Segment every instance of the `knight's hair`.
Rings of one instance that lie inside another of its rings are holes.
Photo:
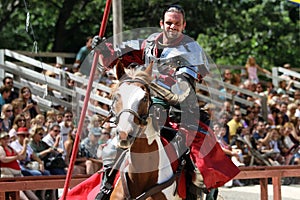
[[[185,20],[185,12],[183,8],[179,5],[173,4],[175,5],[171,5],[164,9],[161,20],[164,21],[164,19],[165,13],[170,12],[177,12],[182,14],[183,16],[184,22]]]

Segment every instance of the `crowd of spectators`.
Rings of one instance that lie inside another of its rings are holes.
[[[300,89],[295,87],[293,83],[300,80],[293,78],[280,81],[279,87],[275,88],[271,82],[262,82],[257,79],[253,82],[247,78],[243,78],[239,73],[232,74],[233,71],[226,69],[223,75],[224,81],[231,84],[235,83],[234,77],[239,76],[242,81],[238,86],[267,98],[267,115],[263,116],[262,104],[261,98],[255,98],[254,96],[242,95],[237,92],[235,95],[253,103],[253,106],[247,106],[237,102],[235,103],[225,100],[222,109],[214,108],[215,112],[214,116],[211,116],[212,121],[211,126],[216,134],[217,138],[226,154],[232,157],[238,166],[251,165],[300,165],[300,152],[299,148],[300,138]],[[236,162],[237,150],[239,153],[239,158]],[[250,160],[252,156],[255,160]],[[221,90],[224,88],[218,88]]]
[[[299,148],[300,138],[300,89],[294,87],[293,83],[296,79],[290,78],[280,82],[280,86],[276,89],[270,82],[260,82],[257,76],[254,81],[239,73],[234,73],[229,69],[225,69],[223,75],[224,82],[243,88],[267,98],[267,118],[263,117],[261,100],[252,96],[243,94],[235,91],[234,94],[248,101],[253,102],[253,106],[248,106],[225,99],[219,99],[224,102],[221,108],[211,103],[204,104],[201,110],[209,116],[211,127],[224,152],[228,155],[237,166],[260,165],[267,163],[271,165],[281,165],[300,164],[300,152]],[[18,89],[13,87],[13,79],[9,77],[4,77],[0,98],[1,118],[0,122],[1,136],[0,158],[1,164],[1,177],[18,176],[33,176],[59,174],[66,174],[70,160],[77,131],[76,122],[72,111],[61,106],[54,106],[49,110],[41,111],[38,102],[33,100],[31,90],[28,86]],[[84,123],[81,134],[81,140],[74,168],[73,174],[92,174],[96,172],[102,167],[101,152],[107,141],[115,136],[109,122],[100,127],[105,117],[89,110]],[[111,87],[115,85],[115,77],[110,70],[102,75],[98,83]],[[89,103],[108,111],[110,106],[94,100]],[[109,98],[109,93],[96,89],[93,93],[105,98]],[[68,77],[66,81],[69,88],[76,86],[76,82]],[[76,70],[67,69],[67,71],[82,76],[75,66]],[[256,158],[252,151],[259,153],[263,157]],[[44,72],[48,75],[57,79],[56,74]],[[255,157],[254,162],[248,158]],[[217,90],[224,91],[224,87]],[[63,68],[60,64],[56,67]],[[226,92],[234,92],[227,89]],[[259,158],[265,159],[265,161],[259,160]]]

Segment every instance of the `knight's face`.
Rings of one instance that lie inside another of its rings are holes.
[[[178,12],[166,12],[164,17],[164,21],[161,21],[160,24],[163,29],[164,34],[166,39],[171,41],[178,38],[182,33],[185,28],[186,24],[183,17],[182,13]]]

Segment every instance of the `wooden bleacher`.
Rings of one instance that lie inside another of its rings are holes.
[[[24,177],[4,178],[0,178],[0,200],[5,200],[5,197],[6,193],[14,200],[20,200],[19,191],[30,190],[42,190],[55,189],[64,188],[65,181],[66,177],[65,175],[52,175],[50,176],[28,176]],[[71,188],[77,185],[91,176],[89,175],[75,175],[77,176],[73,176],[70,182],[70,186]]]

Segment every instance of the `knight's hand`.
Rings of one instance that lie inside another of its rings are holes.
[[[101,37],[97,35],[98,36],[94,36],[92,42],[92,48],[96,50],[101,50],[99,51],[103,50],[101,48],[102,45],[98,45],[106,39],[107,38],[103,37],[101,39]]]

